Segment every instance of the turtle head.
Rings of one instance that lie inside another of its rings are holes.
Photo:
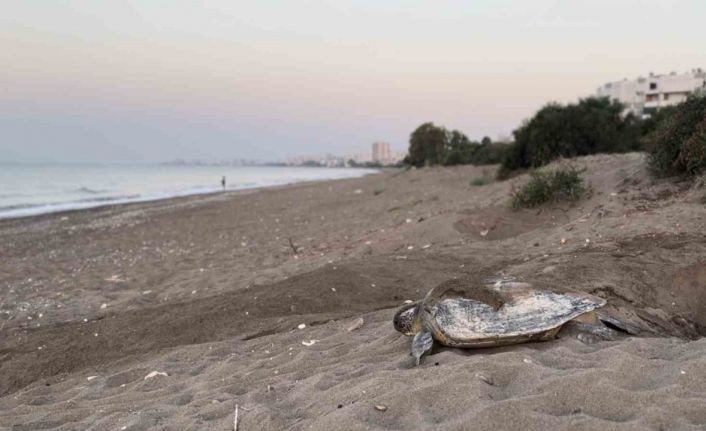
[[[436,289],[431,289],[422,300],[413,303],[407,304],[400,308],[396,313],[393,319],[393,324],[396,330],[408,336],[412,336],[423,330],[424,325],[423,320],[423,313],[428,310],[427,305],[430,301],[435,290]]]
[[[393,322],[394,327],[397,331],[409,336],[412,336],[421,330],[420,302],[407,304],[400,308],[394,315]]]

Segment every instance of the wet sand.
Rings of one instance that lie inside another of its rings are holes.
[[[706,209],[689,183],[650,179],[641,154],[593,156],[576,160],[591,188],[590,196],[574,205],[564,204],[515,212],[508,209],[509,196],[527,177],[472,187],[472,179],[494,175],[491,167],[460,167],[386,172],[368,177],[238,193],[196,197],[0,221],[0,429],[214,429],[233,429],[235,405],[239,405],[239,430],[316,429],[440,429],[444,430],[579,429],[706,429],[706,343],[699,337],[706,332]],[[642,328],[641,334],[587,345],[569,336],[547,342],[480,350],[441,349],[414,369],[407,338],[392,329],[392,315],[403,302],[420,298],[429,288],[455,277],[478,281],[497,276],[514,277],[543,289],[583,291],[608,299],[606,310]],[[359,329],[347,330],[362,316],[364,323]]]

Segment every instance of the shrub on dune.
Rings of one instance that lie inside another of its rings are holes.
[[[512,196],[511,206],[515,209],[536,207],[545,203],[561,201],[575,201],[581,198],[586,190],[581,177],[576,169],[563,167],[552,170],[535,170],[530,173],[530,181],[526,183],[523,187]]]
[[[675,108],[667,117],[663,119],[645,139],[645,147],[649,155],[649,163],[653,173],[659,176],[686,175],[691,177],[706,172],[706,97],[693,97]]]

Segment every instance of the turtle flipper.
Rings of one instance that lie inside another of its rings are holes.
[[[610,341],[617,339],[618,335],[616,331],[600,323],[585,323],[574,321],[570,321],[565,324],[561,331],[562,334],[575,336],[577,339],[585,344],[593,344],[599,341],[605,340]]]
[[[625,321],[619,319],[606,312],[599,310],[597,312],[597,316],[600,321],[607,325],[609,325],[623,332],[627,333],[631,335],[638,335],[642,330],[641,328],[634,325]]]
[[[421,359],[424,354],[430,351],[433,345],[433,338],[431,332],[423,330],[416,333],[412,341],[411,346],[411,354],[415,357],[417,366],[420,365]]]

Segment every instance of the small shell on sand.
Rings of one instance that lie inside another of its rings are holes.
[[[299,324],[297,328],[300,329],[302,329],[306,328],[306,324],[302,323],[300,324]]]
[[[375,410],[383,412],[387,410],[387,406],[383,405],[375,405]]]
[[[303,345],[308,347],[312,346],[316,343],[320,341],[318,340],[311,340],[309,341],[302,341],[302,343]]]
[[[165,372],[153,371],[144,377],[144,380],[147,380],[157,376],[167,376],[169,375]]]
[[[349,332],[354,331],[361,328],[362,327],[364,323],[364,319],[363,318],[359,318],[355,320],[347,329]]]

